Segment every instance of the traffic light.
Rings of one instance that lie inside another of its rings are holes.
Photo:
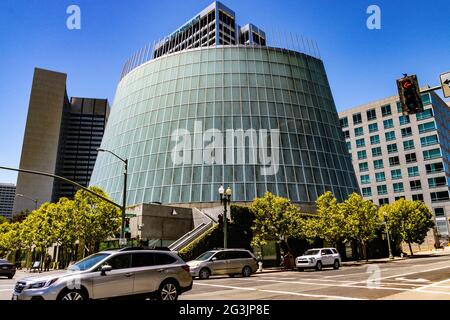
[[[421,99],[420,90],[416,74],[409,76],[405,75],[405,77],[401,79],[397,80],[398,92],[400,100],[402,107],[403,114],[413,114],[423,112],[423,104]]]
[[[130,218],[126,217],[128,218],[125,218],[125,229],[124,227],[125,238],[129,239],[130,238],[131,238],[130,220]]]

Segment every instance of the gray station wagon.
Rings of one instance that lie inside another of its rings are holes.
[[[176,300],[180,294],[192,288],[192,277],[188,266],[175,252],[159,250],[145,250],[133,248],[125,248],[117,250],[105,251],[94,254],[70,266],[66,271],[24,278],[17,281],[12,296],[12,300],[78,300],[132,297],[141,298],[154,297],[161,300]]]
[[[212,275],[228,275],[232,277],[239,274],[245,277],[248,277],[258,269],[257,260],[255,256],[250,251],[243,249],[218,249],[205,252],[194,260],[188,262],[192,276],[202,279],[207,279]]]

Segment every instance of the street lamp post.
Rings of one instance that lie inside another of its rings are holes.
[[[227,205],[231,202],[231,198],[232,192],[231,188],[227,188],[225,192],[225,188],[221,185],[218,190],[220,196],[221,202],[224,206],[223,223],[224,240],[223,241],[224,245],[224,249],[228,248],[227,247]]]
[[[38,201],[37,197],[36,199],[26,196],[22,194],[16,194],[16,197],[22,197],[32,201],[35,203],[35,210],[37,210],[38,206]]]
[[[104,149],[100,148],[96,150],[99,152],[106,152],[111,154],[124,163],[124,177],[122,206],[121,225],[121,230],[119,244],[121,246],[123,246],[127,244],[123,242],[125,238],[125,228],[126,210],[126,206],[127,186],[128,164],[128,159],[124,159],[120,157],[111,151]]]
[[[386,221],[388,216],[384,215],[384,219],[383,223],[385,226],[387,238],[389,254],[389,259],[394,259],[391,248],[390,237],[389,232],[388,225]]]

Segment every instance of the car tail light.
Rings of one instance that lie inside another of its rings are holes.
[[[182,267],[186,272],[190,273],[190,267],[187,265],[183,265]]]

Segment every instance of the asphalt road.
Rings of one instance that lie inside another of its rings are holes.
[[[235,277],[213,277],[207,280],[195,280],[193,289],[179,298],[185,300],[257,300],[261,299],[274,300],[310,300],[331,299],[335,300],[350,299],[430,299],[434,300],[441,299],[450,300],[450,255],[435,255],[437,256],[415,258],[382,263],[343,267],[338,270],[326,269],[320,272],[312,271],[292,271],[261,273],[256,274],[249,278]],[[0,299],[9,301],[15,281],[31,274],[19,270],[14,279],[0,278]]]

